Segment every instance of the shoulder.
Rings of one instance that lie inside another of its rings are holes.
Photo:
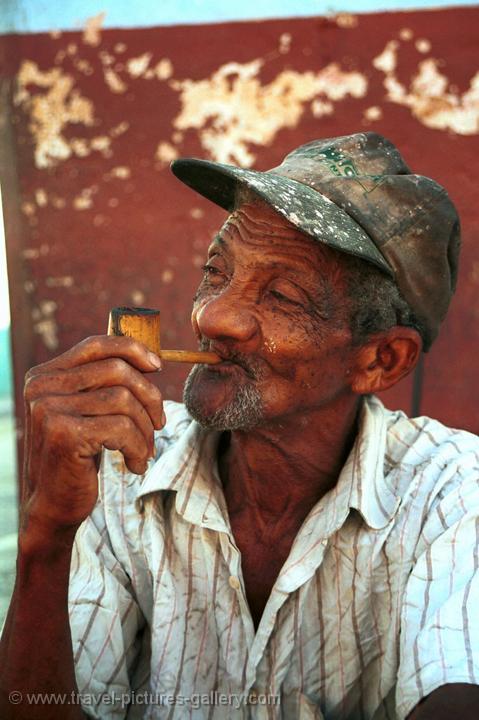
[[[421,527],[429,542],[466,516],[479,516],[479,437],[464,430],[448,427],[438,421],[428,417],[409,418],[403,412],[384,410],[386,424],[385,473],[396,494],[400,496],[402,509],[420,520]]]

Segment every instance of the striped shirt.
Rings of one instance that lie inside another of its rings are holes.
[[[467,432],[452,430],[429,418],[408,419],[403,413],[387,411],[376,397],[364,400],[358,436],[335,487],[320,500],[305,520],[274,585],[256,632],[245,596],[240,554],[231,531],[216,462],[219,433],[201,428],[178,403],[166,403],[167,425],[156,437],[157,456],[143,477],[128,473],[119,453],[106,452],[102,461],[99,503],[78,532],[72,560],[70,591],[71,627],[78,688],[85,712],[94,718],[205,719],[385,719],[405,718],[422,698],[444,683],[479,683],[479,439]]]

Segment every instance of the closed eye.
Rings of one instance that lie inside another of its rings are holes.
[[[295,284],[291,282],[282,280],[275,280],[270,285],[268,289],[269,294],[280,302],[284,302],[299,306],[303,306],[308,302],[308,298],[305,292]]]

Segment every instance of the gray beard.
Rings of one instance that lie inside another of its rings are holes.
[[[206,415],[194,387],[196,376],[200,370],[199,366],[195,366],[188,375],[183,389],[183,401],[188,411],[193,418],[204,427],[222,431],[231,430],[249,430],[259,425],[264,417],[262,401],[260,394],[256,387],[246,384],[239,386],[234,397],[227,403],[213,414]]]

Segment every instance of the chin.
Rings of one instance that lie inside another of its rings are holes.
[[[260,391],[250,382],[235,383],[232,379],[214,375],[210,372],[208,378],[208,370],[200,365],[196,365],[189,374],[183,390],[183,401],[190,415],[200,424],[204,427],[221,431],[236,430],[248,430],[259,426],[264,421],[264,412]]]

